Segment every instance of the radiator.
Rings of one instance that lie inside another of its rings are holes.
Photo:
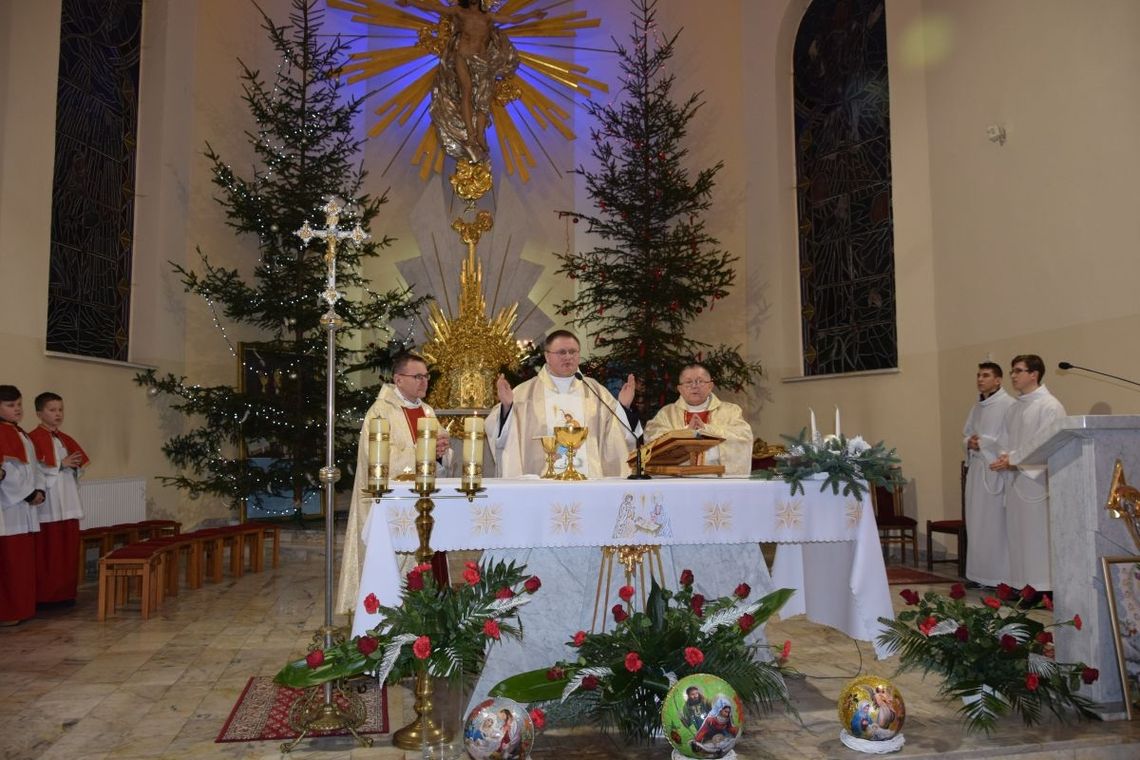
[[[88,480],[80,480],[80,497],[85,517],[80,523],[81,529],[141,521],[146,519],[146,478],[120,478],[118,479]]]

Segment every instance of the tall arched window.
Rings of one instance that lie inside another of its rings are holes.
[[[62,6],[57,103],[57,122],[53,190],[47,336],[47,350],[121,361],[128,360],[129,317],[135,188],[135,160],[142,11],[142,0],[64,0]]]
[[[897,348],[889,124],[889,96],[884,1],[880,0],[813,0],[799,25],[794,52],[794,85],[800,270],[804,375],[813,376],[897,367]]]

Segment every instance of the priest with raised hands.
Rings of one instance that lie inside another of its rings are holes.
[[[372,504],[372,498],[363,492],[368,483],[368,439],[370,424],[374,419],[386,419],[389,424],[389,471],[392,479],[403,473],[413,473],[415,466],[415,448],[418,419],[436,416],[432,407],[423,401],[428,392],[430,377],[425,359],[415,353],[405,352],[396,356],[393,362],[393,381],[382,386],[375,401],[366,413],[358,441],[358,456],[343,550],[336,611],[349,614],[355,606],[364,559],[365,528]],[[450,455],[450,440],[446,429],[441,427],[437,439],[437,455],[445,466]],[[437,573],[445,578],[446,560],[433,558],[433,566],[438,565]]]
[[[714,394],[715,384],[707,367],[698,363],[691,363],[681,370],[678,385],[679,397],[676,402],[665,407],[645,426],[645,440],[650,443],[663,435],[672,431],[685,429],[725,439],[723,443],[704,451],[704,465],[720,464],[724,466],[726,475],[746,476],[751,472],[752,432],[750,424],[744,419],[741,406],[721,400]]]
[[[602,384],[583,376],[579,369],[581,355],[579,340],[570,331],[558,330],[548,335],[544,343],[545,364],[536,376],[513,388],[501,374],[497,382],[498,404],[490,410],[486,423],[486,432],[499,477],[520,477],[524,475],[539,475],[545,471],[545,454],[538,437],[553,436],[555,427],[573,424],[588,428],[587,437],[575,455],[574,468],[591,479],[628,475],[626,457],[636,442],[632,432],[640,426],[632,406],[635,392],[635,377],[629,374],[616,399]],[[554,470],[560,472],[566,469],[566,452],[559,448]]]

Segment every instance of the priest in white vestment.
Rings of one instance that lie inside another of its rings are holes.
[[[1045,367],[1040,356],[1030,354],[1016,356],[1011,363],[1011,384],[1019,396],[1006,415],[999,445],[1002,452],[989,469],[1007,472],[1006,507],[1010,571],[1009,584],[1017,589],[1029,585],[1039,591],[1052,591],[1048,494],[1046,465],[1022,465],[1021,460],[1030,453],[1027,447],[1050,425],[1066,415],[1064,408],[1042,383]]]
[[[999,440],[1006,413],[1016,400],[1002,389],[1003,373],[1001,366],[993,362],[984,362],[978,365],[976,384],[979,397],[970,412],[963,430],[963,439],[967,468],[965,487],[965,516],[968,539],[967,543],[966,578],[983,586],[996,586],[1010,579],[1005,500],[1006,475],[988,469],[1000,454]]]
[[[536,376],[513,389],[501,375],[496,386],[500,402],[492,408],[486,420],[486,433],[500,478],[542,475],[545,470],[545,454],[538,437],[554,435],[554,428],[573,422],[588,429],[587,437],[575,456],[574,467],[588,478],[628,475],[626,459],[635,442],[633,434],[638,425],[631,407],[635,392],[635,378],[630,374],[616,399],[603,385],[579,373],[580,346],[576,337],[568,331],[558,329],[547,337],[544,348],[546,363]],[[560,473],[566,466],[566,451],[560,447],[554,469]]]
[[[383,418],[389,422],[390,450],[389,472],[392,479],[404,471],[414,472],[416,428],[419,417],[435,417],[435,411],[422,399],[427,395],[429,382],[428,368],[423,358],[409,352],[395,357],[392,383],[383,384],[376,400],[366,413],[358,441],[358,456],[343,549],[336,612],[350,614],[356,605],[361,572],[363,568],[365,527],[372,504],[372,498],[363,493],[368,481],[368,434],[371,420]],[[450,443],[447,431],[441,427],[437,440],[437,455],[444,458],[450,455]],[[386,605],[393,600],[380,600]]]
[[[650,442],[671,431],[689,429],[712,436],[724,438],[725,442],[704,451],[704,464],[722,464],[726,475],[748,476],[751,472],[752,432],[750,424],[744,419],[741,407],[734,403],[722,401],[714,394],[715,385],[707,368],[697,362],[686,366],[681,371],[678,384],[679,397],[676,402],[665,407],[645,426],[645,441]]]

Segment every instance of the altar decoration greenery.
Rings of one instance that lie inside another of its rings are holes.
[[[850,494],[861,500],[869,485],[889,487],[902,482],[900,461],[893,448],[888,449],[881,441],[872,445],[857,435],[849,439],[841,434],[812,439],[804,428],[797,436],[781,435],[788,443],[785,452],[775,455],[776,463],[771,469],[755,473],[755,477],[766,478],[777,477],[790,484],[792,494],[804,494],[804,480],[821,480],[820,492],[830,487],[834,493]]]
[[[1073,714],[1082,719],[1099,719],[1092,709],[1094,702],[1077,692],[1082,684],[1093,684],[1099,677],[1099,671],[1082,663],[1061,663],[1054,660],[1053,629],[1064,626],[1083,628],[1079,614],[1062,622],[1044,623],[1042,609],[1052,611],[1052,601],[1029,586],[1017,591],[1002,583],[993,594],[983,596],[981,605],[966,603],[966,589],[959,583],[952,586],[948,596],[931,591],[921,597],[909,588],[900,593],[911,607],[900,612],[895,620],[880,618],[886,629],[878,638],[879,645],[900,656],[900,672],[915,670],[938,673],[944,678],[940,693],[963,701],[960,711],[969,732],[992,732],[999,718],[1015,712],[1029,725],[1039,722],[1045,708],[1064,721]]]
[[[494,686],[490,693],[544,708],[547,720],[553,723],[595,722],[605,730],[618,729],[633,741],[649,741],[661,728],[661,704],[673,683],[692,673],[712,674],[728,682],[748,705],[768,711],[778,702],[793,713],[784,677],[791,645],[788,641],[772,656],[762,650],[770,647],[746,642],[746,637],[778,611],[795,591],[783,588],[752,601],[749,585],[740,583],[733,595],[710,600],[693,591],[693,573],[686,569],[680,577],[681,590],[674,592],[652,582],[644,610],[635,610],[631,604],[637,590],[627,585],[619,590],[620,601],[611,608],[615,628],[598,634],[577,631],[568,643],[579,652],[575,662],[560,661],[548,668],[520,673]]]
[[[276,676],[277,683],[294,688],[304,688],[363,674],[375,674],[381,681],[393,682],[425,671],[433,677],[454,679],[462,675],[477,675],[484,665],[487,648],[504,636],[522,638],[517,612],[541,586],[539,577],[526,575],[526,567],[500,561],[490,564],[466,563],[460,586],[438,583],[429,564],[416,565],[406,576],[402,584],[402,604],[383,607],[372,593],[365,598],[366,612],[382,614],[382,623],[373,629],[328,648],[314,647],[306,657],[289,663]]]

